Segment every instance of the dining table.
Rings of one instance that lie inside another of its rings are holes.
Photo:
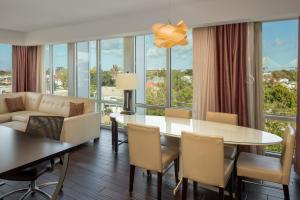
[[[128,123],[159,127],[161,135],[171,137],[177,138],[181,138],[182,131],[189,132],[199,135],[212,136],[218,136],[223,138],[225,144],[231,145],[250,146],[266,146],[278,144],[282,142],[282,138],[279,136],[265,131],[252,128],[228,124],[196,119],[187,119],[170,117],[162,116],[158,116],[138,114],[128,115],[117,113],[110,114],[112,133],[112,146],[115,153],[118,153],[118,146],[122,144],[127,142],[127,140],[119,140],[119,124],[124,128],[126,133],[126,127]],[[179,188],[182,182],[182,178],[173,190],[174,196]]]
[[[182,131],[191,132],[198,135],[217,136],[223,137],[224,140],[224,144],[240,145],[255,146],[265,146],[278,144],[282,142],[282,138],[280,136],[264,131],[252,128],[221,123],[202,120],[194,119],[188,119],[169,117],[162,116],[144,115],[140,114],[128,115],[117,113],[110,114],[112,133],[112,146],[115,153],[118,153],[118,146],[126,141],[120,141],[118,136],[119,134],[118,128],[120,124],[126,129],[126,125],[129,123],[160,127],[160,134],[171,137],[180,138]]]

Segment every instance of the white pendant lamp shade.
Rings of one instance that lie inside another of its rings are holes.
[[[135,73],[121,73],[123,74],[118,74],[116,77],[116,87],[117,89],[126,90],[132,90],[136,89],[138,85],[137,76]]]
[[[185,45],[188,43],[187,38],[187,34],[188,28],[186,24],[182,21],[180,21],[175,26],[171,24],[154,24],[152,27],[152,31],[155,37],[154,41],[154,45],[155,45],[160,48],[170,48],[176,45]]]

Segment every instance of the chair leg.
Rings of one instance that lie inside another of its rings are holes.
[[[187,195],[188,183],[188,179],[187,178],[183,178],[182,187],[182,200],[186,200]]]
[[[133,189],[134,180],[135,170],[135,166],[134,165],[130,165],[130,179],[129,188],[129,192],[132,193]]]
[[[284,194],[284,198],[285,200],[289,200],[290,199],[289,194],[289,186],[287,185],[283,185]]]
[[[161,200],[161,196],[162,184],[162,173],[161,172],[157,172],[157,199],[160,200]]]
[[[198,183],[197,181],[193,181],[193,189],[195,193],[197,191]]]
[[[237,191],[236,198],[237,200],[241,200],[242,194],[242,177],[239,177],[238,175],[237,180]]]
[[[219,187],[219,200],[224,200],[224,188]]]
[[[229,181],[229,192],[231,200],[233,200],[233,190],[234,176],[232,172],[231,177]]]
[[[179,167],[178,169],[179,165],[179,158],[178,158],[174,160],[174,165],[175,175],[175,179],[176,185],[179,181],[178,176]]]

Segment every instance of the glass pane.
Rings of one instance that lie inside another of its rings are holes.
[[[136,114],[147,115],[163,116],[164,116],[164,109],[160,108],[149,108],[137,107],[136,110]]]
[[[298,20],[287,20],[285,21],[279,21],[263,23],[262,31],[263,41],[263,70],[264,92],[264,112],[268,115],[296,116],[296,107],[297,103],[296,92],[296,70],[297,64],[298,24]],[[267,119],[265,122],[265,130],[278,135],[282,137],[285,129],[289,122],[284,121]],[[279,153],[281,152],[281,145],[275,145],[267,147],[267,151],[273,151]]]
[[[90,41],[89,44],[89,61],[90,77],[90,81],[89,79],[90,85],[90,98],[96,99],[97,97],[97,49],[97,42],[95,41]]]
[[[294,127],[295,127],[295,122],[289,121],[276,120],[266,119],[265,122],[265,130],[272,133],[281,136],[279,137],[283,137],[284,132],[286,128],[289,124]],[[279,153],[282,151],[282,144],[276,144],[278,145],[267,146],[266,149],[268,151]]]
[[[97,82],[96,75],[96,41],[91,41],[89,42],[83,42],[77,43],[77,95],[81,97],[90,98],[88,97],[95,98],[96,98],[96,86]]]
[[[136,70],[135,70],[138,77],[138,87],[136,90],[136,103],[138,103],[145,104],[146,90],[145,85],[146,81],[145,72],[145,56],[146,58],[145,51],[145,36],[136,36],[135,46],[136,50],[135,56],[136,62]]]
[[[0,94],[1,94],[13,91],[12,90],[12,46],[7,44],[0,44]]]
[[[101,119],[101,123],[105,125],[111,125],[110,117],[109,116],[111,113],[120,112],[122,111],[122,106],[110,103],[101,103],[101,115],[102,115]]]
[[[146,72],[146,104],[151,105],[156,105],[165,106],[167,102],[167,96],[166,98],[167,88],[167,84],[166,75],[167,71],[166,64],[166,49],[162,48],[158,48],[154,46],[153,41],[153,35],[146,35],[145,38],[145,52],[146,58],[145,56]]]
[[[188,45],[184,46],[176,46],[171,49],[171,82],[172,88],[171,95],[172,99],[171,106],[178,107],[183,107],[192,108],[192,96],[193,92],[192,83],[192,33],[193,32],[189,31],[188,36]]]
[[[81,97],[85,97],[85,98],[89,97],[89,43],[87,42],[79,42],[81,43],[77,43],[77,96]]]
[[[101,40],[101,78],[102,82],[101,89],[102,94],[101,99],[107,101],[123,103],[123,91],[121,90],[116,89],[115,84],[115,80],[117,73],[122,72],[123,72],[124,68],[124,43],[123,38],[119,38],[115,39]]]
[[[61,44],[57,45],[53,45],[53,72],[54,90],[54,94],[57,95],[67,96],[68,94],[68,48],[67,44]]]
[[[297,64],[298,24],[298,20],[289,20],[287,21],[280,21],[263,23],[263,69],[264,91],[264,109],[266,114],[294,116],[296,115],[296,68]]]
[[[44,56],[44,67],[45,73],[46,89],[46,94],[50,94],[51,92],[51,77],[50,60],[50,49],[49,45],[45,45]]]

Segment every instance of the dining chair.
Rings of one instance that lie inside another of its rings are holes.
[[[290,125],[285,130],[282,144],[282,148],[281,157],[277,158],[260,155],[249,153],[242,152],[239,156],[237,163],[238,187],[238,199],[241,199],[242,194],[240,186],[245,178],[245,177],[255,179],[266,181],[274,182],[275,183],[282,184],[284,193],[284,199],[289,200],[289,185],[291,169],[294,151],[295,143],[295,131]],[[266,187],[269,185],[265,185],[261,184]]]
[[[209,121],[221,123],[224,123],[234,125],[238,125],[238,115],[236,114],[227,113],[217,112],[207,112],[206,115],[206,120]],[[224,145],[224,152],[225,158],[233,160],[235,160],[237,155],[237,146],[235,145]]]
[[[222,200],[224,199],[224,191],[227,184],[230,186],[229,189],[231,197],[232,199],[232,174],[234,163],[235,162],[229,159],[224,159],[224,142],[222,137],[209,136],[205,136],[194,133],[182,132],[181,137],[182,170],[183,180],[182,195],[182,199],[185,200],[187,195],[188,181],[189,179],[194,181],[194,184],[198,182],[206,185],[210,185],[219,188],[219,199]],[[194,186],[194,191],[198,188]]]
[[[174,149],[170,149],[164,146],[161,146],[160,139],[160,131],[159,127],[148,126],[128,123],[127,128],[129,149],[130,167],[130,175],[129,192],[132,193],[133,189],[135,171],[135,167],[139,167],[144,169],[157,172],[157,198],[161,200],[161,195],[162,177],[168,168],[168,167],[174,161],[175,171],[175,178],[176,184],[178,181],[178,168],[175,166],[178,166],[177,162],[179,161],[179,155],[178,151]]]
[[[48,160],[38,164],[19,171],[4,175],[0,177],[2,179],[14,181],[30,181],[29,187],[16,190],[12,191],[1,196],[0,197],[1,200],[13,194],[18,193],[25,193],[18,200],[22,200],[26,198],[30,195],[36,193],[40,194],[47,199],[51,199],[51,195],[50,195],[41,189],[48,186],[57,184],[57,182],[50,182],[39,185],[37,185],[37,179],[45,173],[53,170],[53,161]],[[64,117],[56,116],[30,116],[28,122],[25,133],[33,137],[46,137],[55,140],[59,141],[64,121]]]
[[[169,117],[185,119],[189,119],[191,118],[191,114],[189,110],[184,109],[170,108],[165,108],[165,117]],[[171,148],[174,148],[179,149],[179,147],[180,139],[174,137],[162,136],[161,141],[162,145],[167,146]]]

